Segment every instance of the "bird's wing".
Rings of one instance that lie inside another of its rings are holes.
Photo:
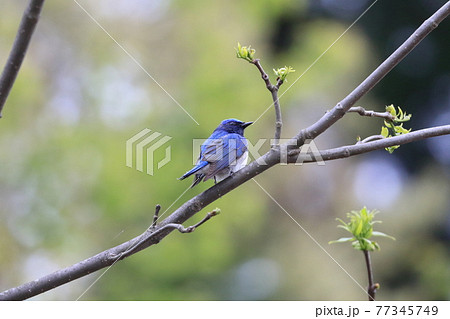
[[[182,180],[190,176],[195,173],[200,173],[199,175],[205,175],[200,172],[203,169],[211,163],[207,160],[205,160],[203,154],[207,154],[206,157],[210,158],[210,162],[215,162],[219,160],[219,158],[214,158],[213,154],[216,148],[221,148],[220,144],[222,143],[222,138],[228,133],[221,131],[215,131],[201,146],[200,153],[199,157],[195,166],[178,179]],[[194,181],[198,180],[197,176]]]
[[[243,136],[233,133],[232,134],[228,134],[220,138],[212,139],[208,139],[201,147],[201,161],[206,161],[210,163],[210,168],[205,177],[206,180],[214,176],[223,169],[228,167],[244,154],[247,150],[247,140]]]

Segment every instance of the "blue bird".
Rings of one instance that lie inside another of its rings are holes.
[[[200,155],[195,167],[190,170],[178,179],[183,180],[195,173],[194,183],[190,186],[193,187],[202,181],[214,178],[216,183],[226,178],[246,165],[248,158],[247,141],[244,135],[244,129],[254,122],[245,122],[235,119],[226,119],[218,126],[207,140],[200,146]]]

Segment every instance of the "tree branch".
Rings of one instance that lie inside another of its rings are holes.
[[[386,120],[392,121],[396,118],[389,112],[382,112],[368,111],[363,108],[364,107],[358,106],[356,107],[352,107],[346,112],[348,113],[353,112],[357,113],[362,116],[374,117],[378,117],[383,118]]]
[[[155,208],[155,212],[154,214],[153,221],[150,227],[156,227],[157,221],[159,217],[159,214],[161,207],[158,203]]]
[[[216,209],[207,214],[200,222],[192,226],[186,228],[178,223],[169,223],[157,228],[152,227],[153,223],[143,234],[118,246],[102,252],[94,256],[66,268],[62,269],[38,279],[0,293],[0,301],[9,300],[23,300],[39,294],[89,274],[103,268],[114,265],[118,261],[130,256],[151,245],[159,243],[164,236],[160,235],[165,232],[168,233],[173,230],[176,229],[182,233],[190,233],[211,218],[219,214],[220,210]]]
[[[383,149],[390,146],[401,145],[437,136],[448,135],[450,134],[450,125],[444,125],[411,132],[406,134],[363,143],[359,143],[321,151],[317,154],[306,154],[302,154],[298,149],[289,151],[287,162],[290,163],[305,163],[316,162],[321,160],[325,161],[341,159],[373,151]]]
[[[370,257],[370,254],[368,250],[363,250],[364,255],[366,263],[366,266],[368,274],[368,291],[369,301],[375,301],[375,297],[376,291],[379,287],[379,284],[374,284],[373,279],[373,274]]]
[[[207,221],[220,213],[220,209],[216,208],[216,209],[208,213],[201,221],[194,225],[186,228],[180,223],[170,223],[158,228],[157,229],[153,221],[152,225],[134,242],[129,249],[114,258],[123,259],[136,253],[144,248],[154,244],[152,241],[154,237],[166,230],[170,230],[171,231],[175,229],[182,233],[190,233]],[[161,207],[158,204],[157,207]],[[159,212],[159,209],[156,210]],[[158,244],[160,240],[157,242]]]
[[[260,62],[260,59],[256,59],[250,62],[256,66],[260,73],[262,78],[266,85],[266,88],[271,92],[272,92],[274,88],[267,73],[264,70]]]
[[[0,119],[2,116],[2,110],[19,71],[25,56],[32,36],[39,19],[42,8],[45,0],[30,0],[28,5],[23,15],[13,46],[0,78]]]
[[[186,228],[181,225],[183,224],[175,224],[173,223],[167,224],[160,229],[168,229],[172,228],[177,230],[182,233],[190,233],[194,231],[197,228],[213,217],[219,214],[220,210],[215,209],[211,212],[207,213],[207,214],[201,221],[194,225],[190,226]]]
[[[164,229],[164,225],[181,224],[208,205],[254,177],[280,162],[280,150],[294,143],[298,146],[303,145],[306,139],[313,139],[322,133],[342,117],[356,101],[367,93],[429,33],[450,13],[450,2],[448,2],[420,26],[408,40],[388,58],[365,80],[352,92],[324,116],[308,128],[301,131],[287,143],[277,148],[271,148],[267,153],[234,174],[184,203],[156,227],[153,233],[147,235],[152,237],[141,245],[142,235],[96,255],[72,266],[18,287],[10,289],[0,294],[0,300],[26,299],[81,277],[98,270],[112,265],[120,259],[114,258],[129,250],[133,245],[139,244],[139,248],[134,253],[157,243],[176,228],[170,227]],[[434,136],[450,134],[450,125],[421,130],[403,135],[365,143],[319,152],[324,160],[337,159],[391,146],[403,144]],[[290,152],[288,157],[291,163],[301,155],[296,149],[294,153]]]
[[[274,145],[279,145],[279,141],[281,137],[282,119],[281,110],[278,97],[278,92],[279,88],[283,83],[282,79],[278,79],[276,85],[273,85],[270,80],[268,74],[264,70],[261,64],[259,59],[256,59],[249,63],[252,63],[257,67],[261,74],[261,76],[265,83],[267,89],[271,92],[275,111],[275,126]]]

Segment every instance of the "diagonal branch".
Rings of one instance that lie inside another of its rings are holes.
[[[25,56],[32,36],[39,19],[42,8],[45,0],[30,0],[28,5],[23,15],[13,46],[3,71],[0,77],[0,119],[2,116],[2,110],[19,71]]]
[[[362,116],[374,117],[378,117],[383,118],[386,120],[392,121],[396,118],[389,112],[377,112],[369,110],[369,111],[360,106],[356,106],[358,107],[350,107],[347,113],[351,113],[352,112],[357,113]]]
[[[23,300],[42,293],[106,267],[111,266],[121,260],[134,254],[143,249],[141,246],[147,247],[151,245],[159,243],[162,238],[161,234],[165,232],[167,233],[176,229],[182,233],[190,233],[208,220],[220,213],[220,209],[216,209],[210,212],[198,223],[192,226],[186,228],[179,223],[170,223],[160,227],[152,227],[153,223],[143,234],[133,239],[113,248],[104,251],[94,256],[66,268],[62,269],[36,280],[27,283],[18,287],[12,288],[0,293],[0,301],[7,300]]]
[[[397,145],[401,145],[434,137],[445,135],[450,135],[450,125],[445,125],[418,130],[405,134],[388,138],[379,139],[377,140],[364,143],[358,143],[354,145],[350,145],[321,151],[317,154],[302,154],[299,149],[293,150],[288,153],[288,163],[303,163],[316,162],[321,160],[325,161],[341,159],[373,151],[378,150]]]

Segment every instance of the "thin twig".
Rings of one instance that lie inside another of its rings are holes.
[[[268,75],[264,70],[261,64],[259,59],[256,59],[249,63],[255,64],[254,65],[256,66],[260,73],[262,78],[266,85],[266,87],[271,93],[274,89],[274,87],[270,81],[270,79]]]
[[[219,214],[219,210],[216,209],[208,213],[207,214],[201,221],[194,225],[190,226],[186,228],[182,225],[181,224],[177,224],[171,223],[166,225],[161,229],[166,229],[173,228],[178,230],[179,232],[184,233],[190,233],[207,221],[213,217]]]
[[[2,110],[19,71],[25,56],[32,36],[39,19],[42,8],[45,0],[30,0],[26,9],[24,12],[14,43],[7,61],[0,77],[0,119],[2,116]]]
[[[155,211],[153,219],[153,221],[150,227],[152,228],[156,227],[157,219],[158,221],[159,214],[161,207],[158,203],[155,207]]]
[[[353,112],[357,113],[362,116],[374,117],[378,117],[383,118],[390,121],[392,121],[396,118],[389,112],[377,112],[370,110],[369,111],[360,106],[356,106],[358,107],[352,107],[346,112],[348,113]]]
[[[270,80],[268,74],[264,70],[261,64],[259,59],[256,59],[249,63],[251,63],[255,65],[261,74],[261,76],[265,83],[267,88],[271,93],[274,107],[275,111],[275,128],[274,141],[273,145],[275,146],[279,145],[280,137],[281,139],[282,119],[281,110],[278,95],[278,91],[283,82],[281,79],[277,79],[277,84],[273,85]]]
[[[362,140],[357,142],[356,144],[366,143],[382,139],[386,138],[382,135],[380,134],[378,135],[373,135],[366,138]]]
[[[216,209],[210,212],[198,223],[192,226],[185,228],[182,224],[178,223],[169,223],[157,228],[151,226],[142,234],[135,240],[131,242],[129,248],[125,251],[117,255],[110,257],[117,259],[123,259],[130,256],[147,247],[151,245],[159,243],[161,239],[155,241],[154,239],[159,235],[169,230],[169,232],[175,229],[182,233],[191,233],[198,227],[214,216],[218,215],[220,213],[220,209],[216,208]],[[160,207],[156,209],[159,212]]]
[[[445,135],[450,135],[450,125],[442,125],[444,126],[439,126],[415,131],[405,134],[363,143],[359,143],[325,150],[321,150],[318,154],[301,154],[300,149],[290,150],[288,154],[287,162],[292,164],[299,163],[308,163],[320,161],[326,161],[346,158],[352,156],[358,155],[369,152],[397,145],[401,145],[434,137]]]
[[[275,116],[275,128],[274,143],[272,143],[276,146],[280,144],[279,143],[281,137],[282,119],[281,110],[278,97],[278,89],[271,91],[272,95],[272,98],[274,102]]]
[[[375,301],[375,297],[376,291],[379,288],[379,284],[374,284],[373,279],[373,273],[371,264],[370,255],[369,251],[365,250],[363,250],[363,251],[365,258],[368,275],[368,291],[369,301]]]

